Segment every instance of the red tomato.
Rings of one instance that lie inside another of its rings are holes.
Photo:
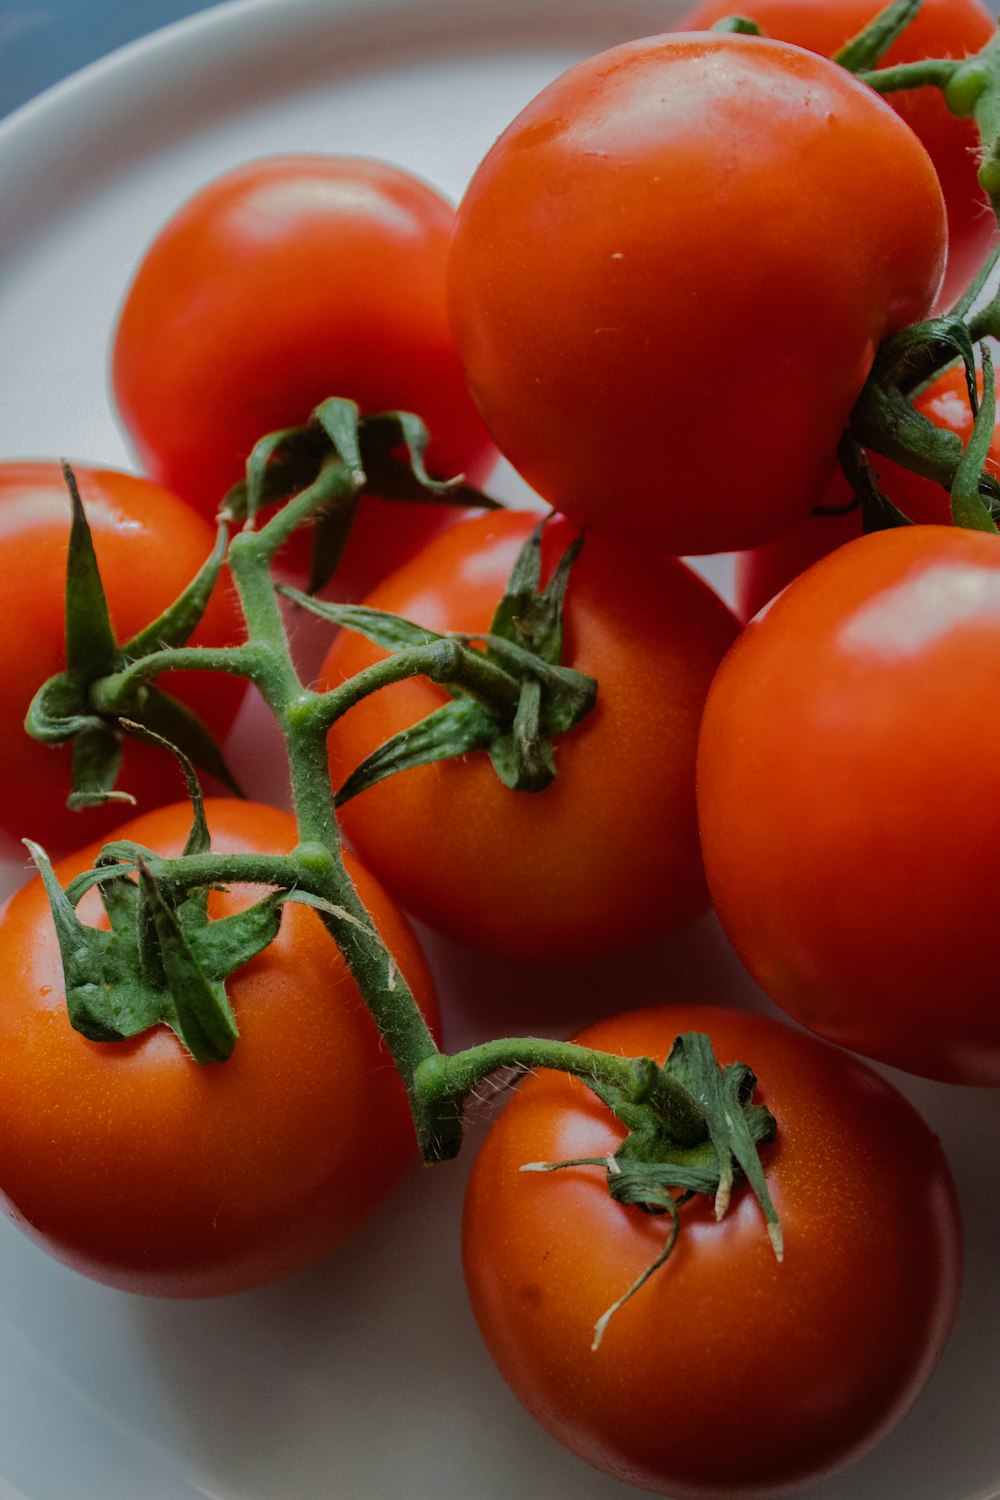
[[[354,1232],[384,1198],[416,1151],[404,1089],[338,951],[312,911],[289,903],[276,942],[229,978],[227,990],[241,1033],[232,1057],[222,1065],[198,1066],[173,1034],[161,1026],[120,1044],[91,1042],[72,1029],[66,1015],[61,964],[48,903],[37,878],[13,897],[0,919],[0,953],[9,982],[0,1017],[0,1194],[12,1219],[42,1247],[78,1271],[121,1289],[160,1296],[193,1297],[235,1292],[270,1282],[330,1252]],[[206,804],[215,850],[285,852],[297,841],[293,818],[263,805],[217,799]],[[431,980],[413,934],[378,884],[353,860],[351,876],[429,1020],[437,1020]],[[180,854],[190,825],[190,806],[180,803],[137,819],[116,831],[166,855]],[[214,917],[237,910],[262,893],[245,888],[211,897]],[[94,861],[97,844],[56,867],[62,884]],[[91,922],[103,915],[95,892],[78,909]]]
[[[755,545],[787,528],[812,508],[832,472],[837,444],[880,341],[929,310],[938,289],[946,244],[940,187],[925,151],[891,109],[842,69],[803,50],[745,35],[662,36],[626,44],[572,68],[540,94],[503,134],[477,170],[459,210],[448,276],[452,322],[470,386],[499,447],[540,495],[582,525],[613,524],[673,553],[713,552]]]
[[[975,124],[951,115],[939,90],[929,87],[888,95],[889,101],[926,147],[941,182],[948,214],[948,255],[946,276],[939,301],[944,306],[955,300],[974,277],[996,238],[996,220],[977,178],[980,144]],[[880,0],[749,0],[745,8],[734,8],[757,21],[765,33],[830,57],[885,8]],[[939,57],[960,58],[980,51],[996,30],[996,20],[979,0],[924,0],[920,11],[878,66]],[[706,28],[735,11],[731,0],[703,0],[682,16],[672,29],[679,31]]]
[[[38,687],[64,667],[64,602],[70,501],[60,465],[54,462],[9,462],[0,464],[0,592],[9,620],[19,623],[17,649],[0,652],[0,697],[6,724],[0,751],[0,828],[13,838],[31,837],[53,852],[79,846],[122,820],[121,805],[70,813],[65,806],[71,787],[71,747],[45,746],[29,738],[20,727]],[[123,643],[159,616],[193,578],[212,550],[215,530],[175,496],[150,481],[117,471],[79,467],[75,471],[91,530],[117,639]],[[237,678],[187,673],[164,676],[159,684],[189,705],[219,739],[227,732],[246,688]],[[177,798],[184,784],[170,755],[129,739],[118,784],[144,808]],[[218,646],[243,638],[241,617],[231,588],[219,585],[191,643]]]
[[[396,774],[347,803],[340,814],[348,839],[404,906],[435,928],[475,947],[527,957],[551,957],[609,951],[652,939],[696,917],[706,905],[694,810],[693,769],[699,719],[711,676],[736,630],[731,613],[702,581],[676,560],[637,556],[605,539],[587,541],[571,575],[565,610],[564,662],[599,679],[597,707],[555,744],[558,776],[542,793],[514,793],[500,783],[485,752]],[[462,522],[375,590],[367,602],[435,630],[487,630],[518,550],[538,518],[523,512],[506,512]],[[441,706],[448,697],[425,679],[410,679],[367,698],[338,722],[330,736],[331,768],[335,787],[382,741]],[[385,654],[357,635],[338,636],[320,672],[321,686],[333,686]],[[542,567],[550,568],[576,531],[558,520],[546,528]]]
[[[845,1046],[913,1072],[955,1082],[1000,1085],[1000,1010],[996,1002],[996,947],[989,915],[1000,896],[997,855],[1000,797],[989,769],[1000,754],[996,685],[1000,671],[1000,547],[994,535],[951,527],[914,526],[856,539],[813,566],[749,624],[720,669],[706,707],[699,757],[699,805],[706,870],[720,920],[746,966],[769,995],[804,1025]]]
[[[464,1259],[470,1298],[484,1338],[505,1379],[533,1417],[582,1458],[620,1480],[679,1500],[740,1495],[764,1496],[827,1475],[871,1448],[906,1412],[935,1366],[953,1322],[961,1275],[961,1229],[954,1188],[937,1140],[905,1099],[858,1061],[774,1021],[704,1005],[634,1012],[589,1028],[578,1040],[600,1049],[663,1059],[678,1032],[709,1032],[721,1063],[743,1060],[759,1075],[758,1098],[777,1116],[778,1140],[761,1151],[768,1185],[783,1227],[785,1260],[776,1262],[754,1197],[741,1185],[720,1223],[704,1198],[682,1207],[680,1234],[672,1255],[611,1319],[598,1350],[590,1349],[595,1322],[653,1261],[665,1243],[667,1220],[612,1201],[599,1167],[522,1174],[523,1163],[605,1155],[615,1152],[623,1130],[582,1082],[544,1072],[521,1085],[488,1133],[472,1170],[465,1207]]]
[[[445,267],[454,211],[434,190],[398,168],[359,158],[296,155],[268,158],[238,167],[203,188],[162,228],[141,262],[121,312],[113,346],[112,381],[121,418],[144,469],[213,517],[229,487],[242,477],[246,457],[257,440],[272,430],[304,424],[320,401],[335,395],[355,399],[365,412],[404,408],[419,413],[431,430],[430,467],[445,478],[463,472],[475,483],[484,477],[496,456],[468,395],[448,328],[445,304]],[[451,518],[445,507],[366,502],[344,566],[352,581],[372,582]]]
[[[862,533],[860,507],[841,515],[809,516],[778,538],[741,554],[735,562],[736,612],[743,621],[749,619],[787,583],[829,551]],[[872,456],[881,490],[910,520],[920,523],[949,524],[951,520],[950,497],[943,487],[876,454]],[[913,400],[914,407],[940,428],[956,433],[966,444],[972,433],[973,421],[963,369],[949,370]],[[838,469],[819,504],[834,509],[849,506],[852,496],[851,488]],[[1000,424],[994,436],[988,467],[1000,475]]]

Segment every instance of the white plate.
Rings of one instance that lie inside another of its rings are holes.
[[[333,1500],[512,1500],[621,1500],[633,1491],[593,1473],[536,1429],[493,1371],[466,1306],[459,1265],[458,1228],[465,1161],[411,1176],[365,1235],[327,1263],[260,1294],[190,1305],[149,1302],[92,1285],[54,1263],[0,1221],[0,1500]],[[125,49],[34,102],[0,126],[0,348],[3,352],[0,456],[59,456],[126,464],[129,457],[109,412],[104,380],[108,333],[123,286],[156,226],[196,187],[238,161],[283,150],[332,150],[381,156],[412,168],[457,197],[480,155],[519,106],[576,56],[662,27],[680,6],[660,0],[235,0]],[[958,1090],[894,1077],[942,1137],[956,1173],[968,1230],[967,1283],[957,1328],[942,1366],[912,1415],[876,1453],[846,1476],[805,1491],[808,1499],[986,1500],[1000,1485],[1000,1303],[995,1254],[1000,1192],[988,1145],[1000,1135],[1000,1093]],[[764,1006],[709,920],[645,957],[573,971],[526,972],[429,940],[456,1043],[499,1030],[566,1030],[606,1007],[697,994]]]

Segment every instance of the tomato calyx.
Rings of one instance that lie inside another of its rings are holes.
[[[431,436],[422,420],[412,412],[392,411],[363,416],[355,401],[332,396],[316,407],[305,425],[274,431],[258,441],[250,453],[243,478],[228,491],[223,503],[222,516],[252,526],[263,511],[306,492],[311,500],[300,518],[311,525],[308,594],[316,593],[335,576],[363,494],[408,504],[432,501],[462,508],[495,509],[501,504],[457,476],[443,480],[432,477],[424,463]]]
[[[860,398],[840,450],[841,462],[861,501],[867,529],[908,522],[878,491],[862,450],[878,453],[925,477],[937,481],[951,493],[953,523],[962,527],[996,532],[1000,510],[1000,484],[986,466],[996,422],[996,394],[993,364],[988,343],[979,345],[983,387],[981,398],[977,384],[976,352],[969,326],[958,316],[947,316],[911,326],[881,347]],[[936,426],[912,404],[907,394],[921,378],[954,363],[957,354],[964,364],[969,401],[975,420],[972,438],[966,448],[956,433]],[[1000,315],[1000,302],[991,304]]]
[[[228,535],[222,526],[211,554],[188,587],[163,614],[131,639],[119,645],[115,637],[89,525],[74,470],[63,464],[72,515],[67,562],[65,648],[66,669],[41,687],[29,708],[24,727],[29,734],[47,744],[72,743],[72,790],[67,804],[76,810],[110,801],[134,802],[128,791],[116,790],[124,734],[146,731],[171,745],[235,795],[242,795],[217,744],[200,720],[176,698],[134,675],[135,665],[166,651],[181,651],[202,619],[224,564]],[[110,701],[101,699],[101,686],[127,669],[134,673]]]
[[[592,1347],[597,1350],[612,1317],[670,1257],[681,1229],[680,1207],[698,1193],[712,1198],[717,1221],[727,1213],[736,1181],[746,1179],[761,1210],[776,1259],[783,1258],[783,1235],[760,1159],[759,1148],[774,1140],[778,1128],[767,1106],[752,1102],[758,1079],[742,1061],[720,1068],[708,1035],[692,1032],[677,1036],[663,1066],[650,1069],[646,1094],[640,1099],[613,1082],[594,1075],[583,1080],[629,1131],[613,1156],[524,1164],[523,1171],[553,1171],[589,1165],[605,1169],[608,1192],[614,1201],[651,1214],[667,1214],[671,1221],[668,1235],[658,1255],[596,1322]],[[677,1139],[675,1104],[677,1086],[684,1090],[705,1121],[700,1140]]]
[[[287,586],[281,593],[333,624],[359,632],[394,655],[386,662],[379,662],[341,689],[328,694],[331,722],[365,694],[406,676],[425,675],[445,689],[454,701],[383,743],[357,767],[335,794],[338,807],[392,773],[486,749],[499,779],[513,791],[543,791],[557,775],[552,742],[580,722],[596,703],[597,683],[590,676],[562,665],[563,607],[571,571],[584,541],[581,533],[566,547],[546,585],[541,585],[541,549],[545,519],[536,526],[519,553],[488,631],[482,634],[438,633],[371,607],[319,602]]]
[[[198,1063],[220,1062],[230,1057],[239,1033],[223,982],[233,971],[268,946],[277,935],[285,892],[274,890],[250,908],[210,923],[207,885],[176,887],[163,878],[168,865],[156,853],[126,840],[106,845],[95,865],[63,890],[43,849],[25,839],[48,896],[63,965],[69,1019],[74,1029],[93,1042],[123,1041],[162,1023],[171,1028]],[[208,853],[210,842],[202,801],[190,763],[184,764],[193,806],[192,826],[183,853],[188,856]],[[108,931],[84,924],[75,910],[79,899],[96,886],[109,923]]]

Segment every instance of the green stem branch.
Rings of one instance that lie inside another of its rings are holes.
[[[400,652],[370,665],[336,688],[317,696],[313,709],[317,722],[327,730],[346,712],[365,697],[391,684],[422,675],[445,688],[455,688],[475,698],[501,722],[512,723],[520,701],[521,685],[508,673],[489,660],[480,652],[465,650],[458,641],[440,639],[423,646]]]
[[[625,1100],[641,1106],[655,1090],[657,1108],[672,1139],[679,1146],[694,1146],[707,1139],[706,1117],[690,1093],[649,1059],[603,1053],[571,1042],[531,1037],[494,1039],[452,1055],[439,1053],[422,1061],[416,1072],[415,1088],[432,1120],[448,1122],[460,1114],[463,1102],[486,1078],[502,1070],[543,1068],[561,1071],[618,1092]]]

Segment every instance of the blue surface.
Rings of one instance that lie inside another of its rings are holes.
[[[215,0],[0,0],[0,115],[4,115],[83,66],[133,40],[178,19],[208,8]]]

